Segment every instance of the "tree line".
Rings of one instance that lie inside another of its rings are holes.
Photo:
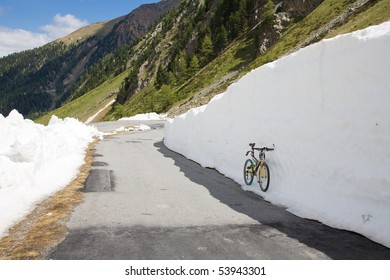
[[[180,98],[172,94],[172,88],[177,88],[185,83],[200,70],[220,54],[235,40],[247,32],[260,21],[260,17],[264,22],[273,23],[275,4],[270,0],[205,0],[203,4],[199,1],[192,1],[186,0],[176,9],[166,14],[161,21],[162,27],[159,38],[165,38],[176,24],[178,31],[169,43],[169,52],[166,58],[157,63],[154,84],[155,90],[153,94],[154,102],[158,106],[151,105],[149,110],[164,111]],[[128,77],[122,85],[116,103],[123,104],[132,97],[139,88],[138,67],[147,61],[152,62],[151,57],[145,56],[143,60],[138,59]],[[260,31],[252,33],[254,37],[259,36]],[[255,17],[257,9],[261,13],[259,17]],[[175,22],[180,18],[179,23]]]

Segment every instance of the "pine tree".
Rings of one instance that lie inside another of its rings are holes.
[[[247,10],[247,2],[246,0],[242,0],[241,2],[240,0],[240,9],[239,9],[241,25],[240,26],[241,29],[239,31],[240,33],[244,31],[248,28],[249,22],[248,23],[249,14]]]
[[[229,20],[231,26],[230,30],[232,38],[236,38],[242,30],[241,19],[239,11],[237,11],[230,15]]]
[[[170,85],[175,85],[177,81],[177,80],[174,74],[170,71],[169,70],[167,77],[167,84]]]
[[[184,82],[187,78],[187,63],[186,56],[184,51],[180,51],[177,57],[177,71],[176,75],[178,79],[179,83],[180,83]]]
[[[204,65],[208,62],[213,54],[213,43],[210,36],[207,33],[201,42],[200,46],[201,64]]]
[[[228,38],[228,33],[224,25],[222,25],[217,34],[215,41],[215,47],[217,52],[219,52],[228,46],[229,43]]]
[[[156,88],[159,89],[163,84],[167,84],[168,77],[168,73],[166,69],[160,65],[157,72],[156,81]]]
[[[188,72],[190,76],[194,75],[195,74],[199,71],[200,67],[199,64],[199,60],[196,55],[193,55],[190,62],[188,69]]]
[[[273,21],[275,17],[275,13],[274,15],[275,9],[275,5],[273,1],[271,0],[267,0],[267,1],[264,7],[264,14],[263,12],[264,22],[266,24],[271,24]]]

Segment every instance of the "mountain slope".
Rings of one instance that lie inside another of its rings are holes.
[[[315,1],[285,0],[281,5],[278,1],[248,0],[244,1],[222,0],[185,0],[159,20],[151,31],[135,45],[125,50],[126,62],[118,67],[112,62],[120,60],[120,51],[101,60],[91,72],[90,76],[109,81],[122,72],[123,82],[118,88],[117,101],[104,119],[111,120],[126,116],[153,111],[160,112],[168,112],[172,116],[180,114],[191,108],[205,104],[215,95],[221,92],[246,73],[259,66],[288,54],[303,46],[317,41],[327,36],[333,36],[382,22],[390,19],[390,0],[321,0]],[[96,87],[91,82],[84,92]],[[79,88],[88,83],[81,79]],[[77,93],[71,101],[77,103]],[[68,116],[72,116],[72,111],[67,111]],[[97,112],[100,108],[94,107],[93,111]]]
[[[216,94],[224,90],[227,86],[252,69],[285,55],[303,46],[317,41],[333,31],[333,36],[343,32],[339,29],[347,23],[352,24],[367,14],[368,18],[376,17],[376,22],[382,22],[389,18],[390,10],[388,6],[389,0],[375,1],[361,0],[357,1],[345,0],[306,1],[306,2],[291,0],[272,6],[272,1],[238,1],[234,7],[234,1],[205,1],[205,8],[200,1],[183,1],[175,13],[171,11],[156,29],[154,33],[159,32],[162,39],[155,44],[156,51],[151,54],[129,78],[123,85],[118,102],[111,113],[106,116],[107,121],[120,115],[132,115],[149,111],[165,112],[169,110],[171,116],[185,112],[190,108],[205,104]],[[231,24],[240,9],[243,4],[247,10],[241,14],[248,19],[242,26]],[[209,33],[213,48],[210,56],[206,57],[202,45],[203,41]],[[218,47],[221,30],[229,26],[226,42]],[[195,56],[200,60],[198,66],[191,68],[191,61]],[[267,11],[273,8],[269,21],[267,22]],[[370,10],[378,9],[379,5],[383,8],[376,14]],[[229,18],[225,22],[218,18]],[[235,28],[241,31],[234,34]],[[187,30],[184,34],[178,31]]]
[[[7,115],[11,110],[15,108],[25,115],[35,116],[45,111],[54,109],[71,95],[73,91],[80,90],[74,86],[80,86],[76,83],[88,69],[106,56],[139,39],[143,36],[159,17],[177,5],[180,0],[167,0],[159,3],[144,5],[136,9],[128,15],[103,23],[98,23],[89,27],[85,27],[61,39],[36,49],[10,55],[0,60],[0,113]],[[94,87],[105,81],[101,80]]]

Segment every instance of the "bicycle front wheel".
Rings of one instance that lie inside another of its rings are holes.
[[[259,167],[258,172],[258,177],[259,183],[261,190],[265,192],[268,190],[270,181],[270,177],[269,168],[267,164],[266,163],[262,163]]]
[[[252,160],[251,159],[247,159],[244,165],[243,173],[244,177],[244,180],[246,185],[251,185],[253,181],[254,175],[254,164]]]

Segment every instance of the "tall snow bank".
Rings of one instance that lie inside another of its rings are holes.
[[[243,185],[242,171],[248,144],[255,141],[258,146],[269,146],[275,143],[276,151],[267,153],[271,176],[270,188],[267,193],[262,193],[256,183],[248,189],[260,194],[273,203],[287,206],[288,210],[300,216],[320,221],[331,226],[355,231],[390,247],[390,92],[390,22],[364,30],[322,41],[281,59],[252,71],[222,94],[217,96],[206,106],[194,109],[166,123],[165,145],[204,166],[214,168]]]
[[[0,232],[0,236],[14,223],[28,213],[37,202],[66,186],[78,173],[79,168],[84,162],[85,148],[99,133],[95,128],[89,127],[74,119],[69,118],[62,120],[53,116],[48,126],[39,125],[27,119],[14,110],[5,118],[0,114]]]

